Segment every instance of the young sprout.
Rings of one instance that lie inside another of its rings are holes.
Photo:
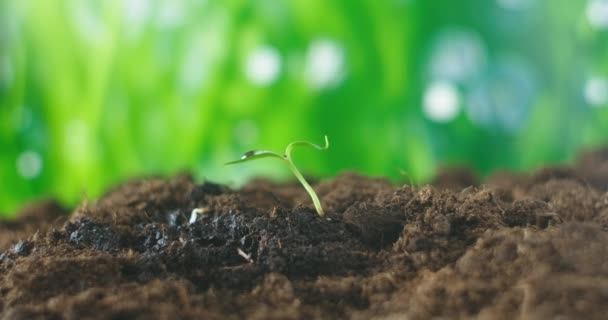
[[[263,150],[255,150],[247,152],[238,160],[227,162],[226,165],[240,163],[260,158],[271,157],[277,158],[285,161],[292,172],[306,190],[312,199],[314,205],[318,214],[322,217],[324,216],[324,212],[318,197],[313,189],[293,163],[291,153],[294,148],[300,146],[308,146],[322,151],[328,149],[329,145],[327,136],[325,136],[325,145],[322,147],[312,143],[304,141],[298,141],[290,143],[286,148],[284,155],[281,155],[271,151]]]

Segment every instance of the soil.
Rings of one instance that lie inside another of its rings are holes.
[[[209,182],[197,184],[187,174],[170,179],[152,178],[135,180],[112,189],[96,202],[86,202],[71,211],[48,199],[24,209],[14,221],[0,222],[0,319],[440,319],[604,319],[608,313],[608,212],[608,149],[583,154],[574,166],[544,168],[532,174],[495,173],[482,184],[474,173],[462,168],[442,171],[430,186],[394,185],[384,179],[363,177],[351,171],[314,185],[328,215],[319,219],[303,189],[296,184],[277,184],[259,179],[238,190]],[[190,212],[197,207],[202,212],[195,223],[189,224]]]

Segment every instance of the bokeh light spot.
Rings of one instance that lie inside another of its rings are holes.
[[[169,28],[175,27],[180,25],[185,19],[185,1],[165,0],[160,3],[158,10],[157,22],[160,27]]]
[[[82,39],[94,44],[99,42],[107,36],[109,31],[106,26],[106,20],[104,20],[102,16],[101,3],[95,3],[91,1],[72,0],[71,5],[71,11],[72,21],[74,25],[74,29],[79,32]]]
[[[467,114],[473,123],[490,129],[511,132],[516,132],[524,125],[536,96],[536,87],[531,68],[525,61],[511,57],[504,57],[494,63],[492,68],[472,86],[467,96]]]
[[[502,8],[508,10],[520,10],[525,9],[531,5],[533,1],[534,0],[496,0],[498,5]]]
[[[591,106],[596,107],[605,106],[608,102],[608,78],[597,76],[593,76],[588,79],[585,83],[584,90],[584,96],[587,103]]]
[[[345,66],[344,49],[335,41],[327,39],[318,39],[311,44],[308,50],[306,58],[306,67],[305,74],[307,81],[312,88],[319,89],[333,87],[339,84],[343,80]]]
[[[36,152],[29,150],[23,152],[17,157],[16,166],[18,174],[22,177],[26,179],[31,179],[35,178],[40,175],[43,166],[43,162],[41,156]]]
[[[436,39],[432,47],[429,66],[430,79],[444,80],[459,83],[465,83],[475,78],[484,70],[486,63],[486,50],[483,43],[477,34],[470,31],[459,29],[449,29],[440,33]]]
[[[272,47],[264,46],[254,49],[253,51],[247,58],[245,69],[247,79],[256,85],[265,86],[269,85],[275,82],[278,77],[281,70],[282,60],[278,50]]]
[[[443,82],[437,81],[428,86],[424,94],[423,109],[426,116],[432,121],[444,123],[453,120],[457,115],[460,109],[460,94],[455,86],[448,82]]]
[[[589,0],[587,4],[586,12],[587,18],[590,24],[594,27],[600,29],[608,29],[608,0]]]
[[[125,0],[123,3],[124,7],[123,9],[126,28],[127,28],[127,33],[129,37],[136,38],[140,36],[149,18],[151,9],[150,1],[146,0]]]

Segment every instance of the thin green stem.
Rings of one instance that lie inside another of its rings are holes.
[[[320,217],[323,217],[325,214],[319,199],[314,190],[295,166],[288,155],[284,158],[292,172],[300,182],[306,190],[312,199],[314,205],[317,212]]]

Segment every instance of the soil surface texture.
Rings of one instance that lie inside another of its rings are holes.
[[[483,183],[467,169],[444,170],[427,186],[394,185],[384,179],[364,177],[350,172],[313,184],[328,215],[318,217],[306,192],[297,184],[277,184],[263,180],[253,181],[237,191],[211,182],[197,184],[187,174],[170,179],[151,178],[132,181],[110,190],[96,202],[86,202],[71,211],[50,200],[38,202],[23,210],[15,220],[0,222],[0,319],[471,319],[606,319],[608,310],[608,149],[583,154],[573,166],[545,168],[531,174],[495,173]],[[199,212],[195,222],[188,221],[194,208]]]

